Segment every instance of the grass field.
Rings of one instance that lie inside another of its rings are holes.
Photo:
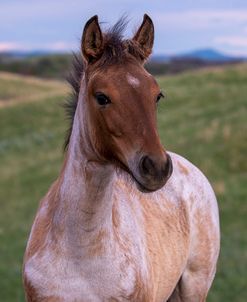
[[[205,173],[212,183],[217,194],[220,208],[222,241],[221,253],[216,278],[208,299],[209,302],[247,302],[246,270],[247,266],[247,237],[245,233],[247,228],[247,163],[246,159],[247,137],[247,126],[246,122],[247,110],[247,65],[235,66],[184,73],[176,76],[159,78],[160,83],[167,96],[167,100],[161,103],[158,110],[160,135],[164,144],[169,150],[179,153],[193,162]],[[62,146],[66,124],[61,104],[67,91],[65,83],[22,77],[0,73],[0,260],[0,302],[24,301],[21,279],[21,267],[23,254],[33,218],[39,201],[58,174],[63,157]]]

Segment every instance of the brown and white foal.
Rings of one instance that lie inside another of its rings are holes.
[[[119,301],[151,302],[180,301],[188,302],[205,301],[214,277],[219,250],[219,224],[217,203],[211,187],[207,180],[197,168],[181,156],[165,151],[158,136],[156,124],[156,104],[162,94],[156,80],[144,70],[143,64],[152,51],[154,36],[153,22],[146,14],[141,26],[132,39],[126,40],[122,39],[123,22],[119,22],[108,32],[102,33],[96,16],[89,20],[84,29],[81,45],[82,55],[76,77],[73,82],[77,97],[75,111],[65,159],[60,175],[41,202],[32,229],[25,254],[23,275],[27,301],[44,302],[76,301],[82,302]]]

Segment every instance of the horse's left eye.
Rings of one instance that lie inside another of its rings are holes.
[[[164,98],[164,96],[162,92],[160,92],[157,97],[156,102],[157,104],[159,102],[161,98]]]
[[[110,97],[108,97],[102,93],[96,93],[95,97],[97,101],[97,102],[100,106],[104,106],[111,103],[111,100],[108,98]]]

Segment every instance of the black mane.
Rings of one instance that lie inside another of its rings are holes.
[[[126,57],[126,48],[128,51],[128,53],[136,57],[142,57],[140,49],[134,45],[132,41],[123,39],[123,34],[125,29],[128,22],[125,17],[120,18],[115,25],[104,33],[104,51],[98,63],[98,67],[106,66],[120,62]],[[82,76],[85,70],[82,55],[73,53],[72,69],[67,79],[72,91],[63,106],[65,109],[66,115],[69,121],[69,127],[66,134],[64,145],[64,150],[66,151],[69,143],[76,109],[80,90],[80,84]]]

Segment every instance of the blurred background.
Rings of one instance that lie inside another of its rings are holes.
[[[81,34],[85,21],[97,13],[104,29],[112,25],[125,13],[130,20],[126,35],[130,37],[141,22],[144,13],[148,13],[154,21],[156,32],[153,55],[146,65],[147,69],[156,76],[167,97],[165,102],[161,102],[158,111],[160,137],[167,149],[178,153],[189,159],[203,171],[212,183],[218,199],[220,210],[222,242],[217,274],[207,301],[242,302],[247,301],[247,235],[247,163],[246,159],[247,143],[247,4],[246,0],[169,1],[125,0],[116,1],[110,0],[98,1],[62,0],[58,1],[2,0],[0,4],[0,261],[0,302],[24,301],[21,277],[22,258],[30,229],[40,198],[44,195],[57,176],[63,159],[62,147],[67,123],[61,106],[70,90],[65,80],[70,68],[72,51],[78,52]]]

